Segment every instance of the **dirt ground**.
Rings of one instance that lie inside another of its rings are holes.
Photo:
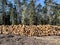
[[[0,45],[60,45],[60,36],[49,36],[37,37],[33,36],[35,37],[29,37],[25,36],[13,35],[12,34],[6,35],[0,34]]]

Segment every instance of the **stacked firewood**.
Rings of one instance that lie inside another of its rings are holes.
[[[47,25],[36,25],[38,26],[32,25],[29,26],[25,25],[1,25],[0,28],[0,34],[15,34],[19,35],[32,36],[60,36],[60,26]]]

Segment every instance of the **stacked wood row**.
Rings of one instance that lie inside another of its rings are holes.
[[[30,26],[24,25],[25,26],[21,25],[1,25],[0,28],[0,34],[15,34],[19,35],[32,36],[60,36],[60,26],[47,25],[39,25],[35,26],[35,25]]]

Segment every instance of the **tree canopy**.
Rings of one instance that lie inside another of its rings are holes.
[[[41,3],[40,3],[36,5],[36,2],[39,0],[15,0],[12,2],[8,0],[0,0],[0,25],[12,25],[10,24],[15,25],[19,24],[28,25],[39,25],[40,24],[44,25],[48,24],[53,25],[60,25],[60,4],[57,3],[53,0],[44,0],[44,2],[45,6],[42,6]]]

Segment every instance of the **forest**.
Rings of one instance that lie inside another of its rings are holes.
[[[20,24],[25,25],[48,25],[46,24],[53,25],[60,25],[60,4],[56,3],[56,1],[52,0],[44,0],[44,5],[43,7],[41,3],[37,4],[35,3],[40,0],[15,0],[12,2],[8,0],[0,0],[0,25],[16,25]]]

